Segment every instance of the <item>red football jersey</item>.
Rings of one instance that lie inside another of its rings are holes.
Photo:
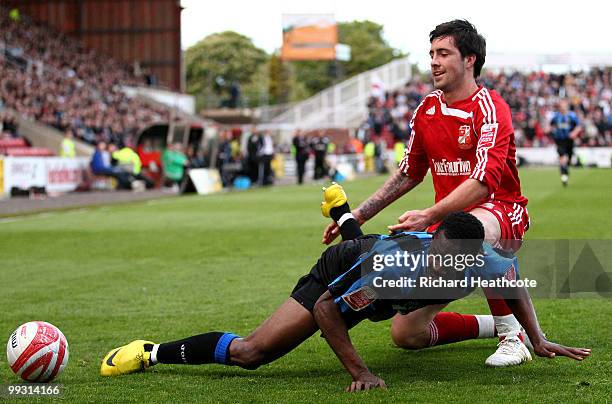
[[[415,111],[411,122],[412,134],[403,159],[400,164],[400,171],[416,180],[422,180],[429,168],[432,173],[436,202],[444,198],[468,178],[476,179],[487,186],[490,195],[482,201],[490,199],[519,204],[523,206],[527,206],[527,200],[521,193],[520,182],[516,165],[516,149],[510,109],[506,102],[494,91],[479,86],[477,91],[466,99],[457,102],[450,106],[446,105],[442,91],[436,90],[425,97]]]

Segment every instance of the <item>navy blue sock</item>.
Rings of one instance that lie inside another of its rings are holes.
[[[229,358],[229,347],[232,340],[239,337],[233,333],[211,332],[208,333],[202,334],[171,342],[160,344],[157,353],[157,362],[168,364],[196,364],[217,363],[231,365]]]

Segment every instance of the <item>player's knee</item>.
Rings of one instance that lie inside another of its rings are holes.
[[[258,345],[243,338],[235,347],[232,344],[231,351],[231,358],[233,363],[245,369],[254,370],[266,363],[265,359],[266,357],[265,353],[260,349]]]
[[[393,343],[398,347],[411,350],[416,350],[425,348],[429,346],[429,337],[426,332],[417,333],[409,332],[404,329],[397,327],[392,326],[391,331],[391,335]]]

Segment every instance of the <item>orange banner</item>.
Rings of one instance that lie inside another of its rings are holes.
[[[337,26],[333,15],[329,14],[285,14],[283,17],[283,45],[281,51],[281,58],[284,60],[335,60],[336,54],[335,48],[338,40]]]

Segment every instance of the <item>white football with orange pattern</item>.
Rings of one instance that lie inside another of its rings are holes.
[[[26,381],[35,382],[50,382],[61,373],[68,363],[69,353],[67,340],[61,331],[56,327],[49,323],[41,321],[31,321],[20,326],[10,335],[7,345],[7,359],[12,371]]]

